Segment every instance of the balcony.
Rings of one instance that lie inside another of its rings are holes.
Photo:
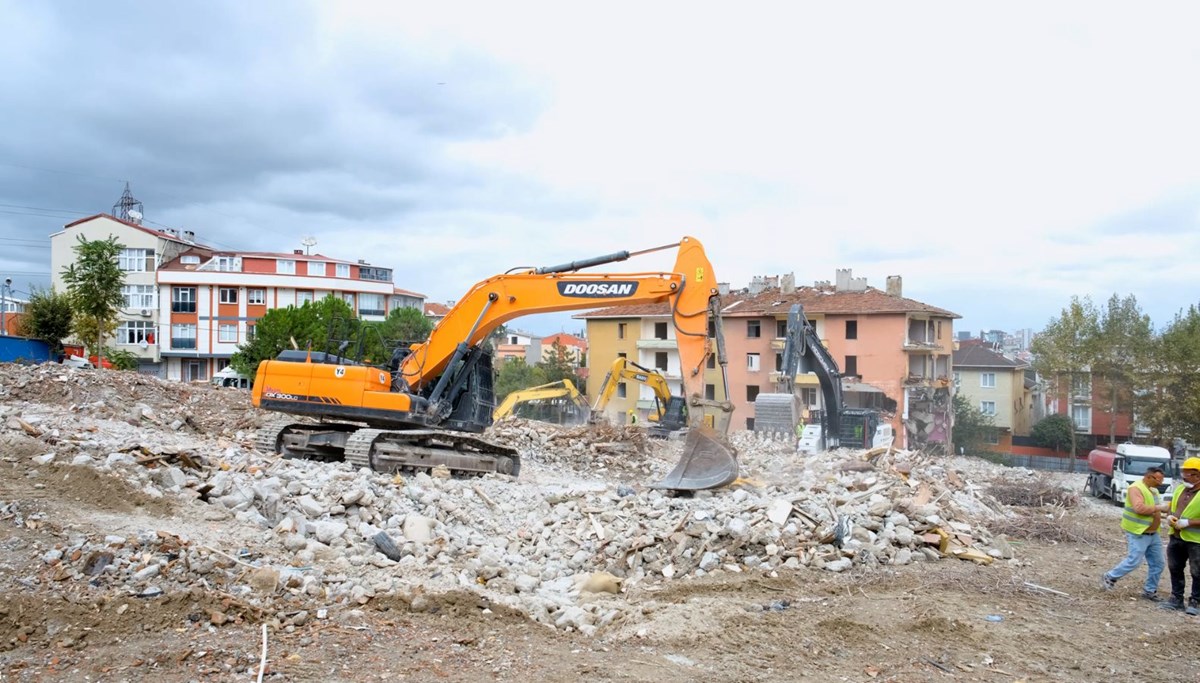
[[[185,349],[192,350],[196,349],[196,338],[181,338],[171,337],[171,349]]]
[[[196,302],[189,302],[173,301],[171,308],[172,312],[179,313],[196,313]]]
[[[771,350],[778,351],[784,351],[786,344],[786,339],[781,338],[777,338],[770,341],[770,346]]]
[[[678,348],[676,340],[672,339],[639,339],[636,346],[640,350],[672,350]]]
[[[920,339],[906,339],[901,347],[905,351],[929,351],[939,349],[940,345],[935,341],[931,341]]]

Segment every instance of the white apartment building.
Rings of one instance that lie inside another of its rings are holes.
[[[88,239],[106,239],[110,234],[127,247],[121,254],[122,269],[127,271],[124,303],[114,345],[133,352],[142,359],[141,371],[170,379],[201,382],[227,366],[239,345],[252,338],[256,321],[270,309],[300,305],[332,295],[341,298],[364,320],[381,321],[395,308],[408,307],[424,310],[424,295],[394,287],[392,270],[361,261],[353,262],[297,250],[289,253],[223,251],[195,243],[191,232],[178,236],[101,214],[72,224],[52,238],[52,263],[57,285],[62,288],[60,271],[70,262],[76,233]]]

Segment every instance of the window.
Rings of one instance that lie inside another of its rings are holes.
[[[715,384],[705,384],[704,389],[704,396],[706,400],[715,400]]]
[[[655,352],[655,368],[662,371],[666,371],[668,368],[668,352]]]
[[[717,365],[717,359],[715,353],[710,353],[707,357],[706,367],[709,369],[715,369]]]
[[[981,401],[980,406],[980,412],[986,416],[996,416],[996,405],[995,401]]]
[[[654,338],[656,339],[663,340],[668,339],[667,330],[667,322],[656,322],[654,325]]]
[[[753,372],[759,371],[760,367],[760,355],[757,353],[747,353],[747,370]]]
[[[1072,407],[1072,420],[1075,425],[1076,431],[1088,432],[1090,429],[1091,418],[1090,407],[1085,405],[1076,405]]]
[[[196,313],[196,287],[172,287],[172,312],[185,313]]]
[[[996,388],[996,376],[994,372],[988,372],[986,373],[981,373],[980,378],[980,386],[983,388]]]
[[[218,271],[227,272],[240,272],[241,270],[240,258],[229,256],[220,256],[216,258],[216,267]]]
[[[801,400],[804,405],[816,407],[817,403],[817,388],[807,387],[800,390],[800,394]]]
[[[746,429],[749,431],[753,431],[755,423],[755,419],[752,417],[746,417]]]
[[[857,361],[857,356],[851,355],[845,356],[845,361],[843,375],[848,376],[858,376]]]
[[[777,327],[776,332],[776,338],[786,338],[787,334],[787,320],[776,320]]]
[[[392,279],[392,273],[391,269],[359,266],[360,279],[390,282]]]
[[[314,295],[312,291],[297,291],[296,296],[298,306],[302,306],[307,303],[311,303],[314,299]]]
[[[747,320],[747,338],[761,338],[761,320]]]
[[[850,340],[857,339],[857,320],[847,320],[845,323],[845,339]]]
[[[237,324],[220,324],[218,330],[218,341],[224,343],[237,343]]]
[[[253,340],[255,337],[255,333],[256,327],[255,323],[248,323],[246,329],[246,340],[249,341]]]
[[[249,289],[247,292],[247,303],[253,305],[265,305],[265,289]]]
[[[783,370],[783,353],[775,353],[775,371],[778,372]]]
[[[157,288],[153,285],[122,285],[123,307],[127,309],[151,309],[156,307],[155,294]]]
[[[188,265],[198,265],[200,262],[200,257],[197,255],[182,255],[180,259],[181,264]]]
[[[307,264],[307,274],[310,276],[326,276],[326,265],[324,262],[310,261]]]
[[[942,338],[942,327],[943,321],[938,320],[936,324],[936,338],[941,341]]]
[[[617,323],[617,339],[626,339],[627,323]]]
[[[190,324],[172,324],[172,330],[171,347],[174,349],[196,349],[196,325]]]
[[[362,293],[358,295],[359,301],[359,314],[363,315],[382,316],[386,315],[384,296],[382,294]]]
[[[153,339],[154,324],[149,321],[123,321],[116,331],[116,339],[115,343],[119,345],[138,345],[145,340],[149,344]]]
[[[760,387],[756,385],[747,385],[746,390],[746,398],[748,402],[754,402],[756,398],[760,391]]]
[[[219,372],[230,366],[230,359],[216,359],[216,366],[217,372]]]
[[[355,297],[353,293],[343,293],[342,296],[344,302],[353,310],[355,307]]]
[[[350,278],[350,268],[349,264],[336,264],[336,277],[341,278]]]
[[[128,272],[149,272],[155,270],[154,250],[149,249],[122,249],[118,257],[118,263],[120,270]]]
[[[617,398],[627,398],[627,387],[625,382],[619,382],[616,389],[616,394]]]
[[[238,292],[237,288],[219,288],[219,302],[222,304],[236,304],[238,301]]]
[[[984,432],[984,443],[991,445],[998,445],[1000,442],[1000,435],[999,430],[991,429],[986,429]]]
[[[1072,396],[1088,398],[1091,394],[1091,388],[1090,375],[1084,374],[1077,374],[1072,376]]]
[[[625,352],[620,352],[616,355],[621,358],[627,358],[627,353]]]
[[[954,386],[957,388],[961,387],[961,377],[960,372],[956,371],[953,374],[953,378]]]
[[[276,274],[295,274],[295,269],[296,263],[294,260],[286,259],[278,259],[276,262]]]

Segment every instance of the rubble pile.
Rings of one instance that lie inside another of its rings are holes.
[[[499,474],[465,480],[426,474],[385,475],[338,464],[283,459],[253,450],[253,433],[237,426],[264,421],[227,391],[133,378],[109,396],[93,379],[128,374],[51,369],[45,393],[87,398],[49,403],[14,400],[17,393],[37,390],[10,385],[14,370],[2,368],[0,429],[38,441],[14,466],[29,467],[29,478],[65,463],[116,477],[145,495],[183,500],[176,516],[125,540],[67,535],[58,548],[32,548],[47,566],[38,581],[55,581],[58,574],[80,581],[90,576],[98,552],[113,556],[97,576],[129,593],[213,586],[279,618],[296,613],[298,599],[353,608],[381,595],[401,595],[417,610],[427,608],[432,592],[466,589],[551,626],[591,632],[618,621],[638,618],[641,607],[615,599],[590,596],[719,573],[845,570],[958,558],[983,564],[1013,556],[1007,542],[988,533],[986,521],[1009,513],[945,461],[900,451],[844,449],[815,456],[797,456],[787,442],[763,442],[750,433],[733,436],[745,478],[728,488],[678,498],[644,486],[659,479],[680,456],[682,442],[649,440],[632,427],[568,427],[512,419],[496,425],[488,436],[518,446],[524,462],[520,481]],[[155,415],[168,415],[174,391],[196,420],[233,421],[211,433],[184,434],[161,419],[130,424],[109,401],[150,406]],[[176,526],[189,518],[214,522],[237,548],[201,546]],[[543,476],[553,468],[578,473],[579,477]]]

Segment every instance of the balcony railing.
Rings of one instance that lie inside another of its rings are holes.
[[[387,314],[385,310],[379,309],[370,309],[360,308],[358,313],[362,316],[386,316]]]
[[[178,338],[172,337],[171,342],[171,347],[174,349],[196,349],[196,338]]]
[[[181,313],[196,313],[196,302],[185,302],[173,301],[171,308],[172,312]]]
[[[636,345],[638,349],[660,349],[665,350],[678,348],[676,339],[639,339]]]

